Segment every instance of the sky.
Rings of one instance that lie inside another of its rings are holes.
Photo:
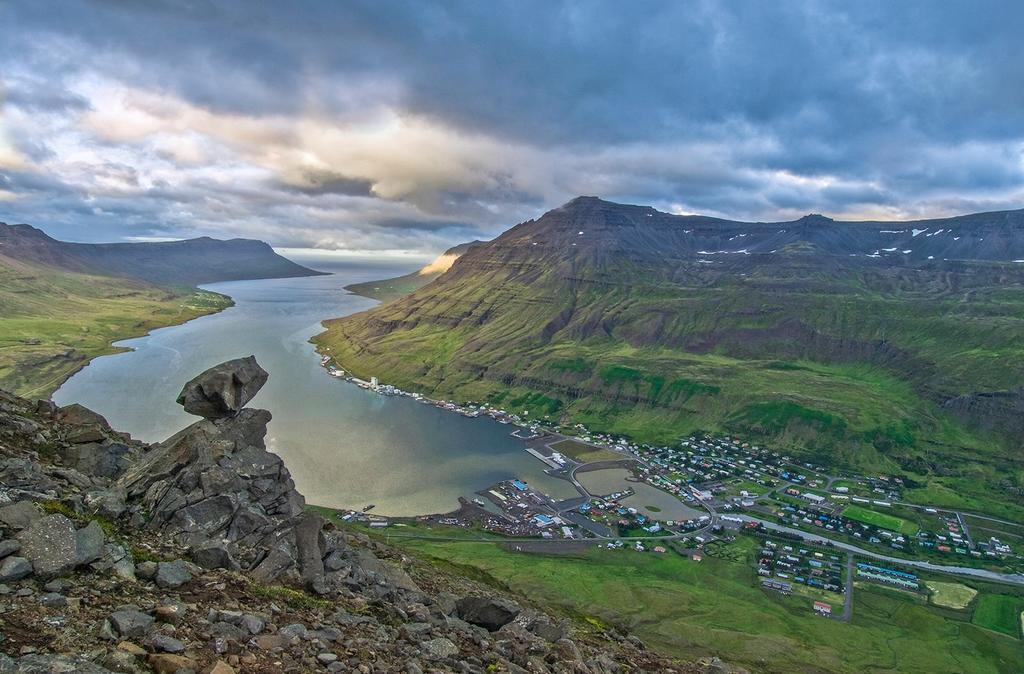
[[[1024,2],[953,2],[555,1],[548,0],[307,2],[0,0],[0,221],[31,223],[60,238],[79,241],[154,240],[200,236],[261,238],[278,247],[336,250],[355,255],[427,254],[476,237],[486,239],[579,195],[744,220],[786,220],[813,212],[840,218],[902,219],[1024,207]]]

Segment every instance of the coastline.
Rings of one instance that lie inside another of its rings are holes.
[[[110,339],[101,350],[82,352],[82,358],[67,361],[72,367],[62,371],[56,376],[30,389],[17,392],[23,397],[48,399],[72,377],[86,367],[96,358],[130,351],[130,348],[114,346],[116,342],[147,336],[156,330],[182,325],[202,317],[217,314],[235,305],[234,299],[224,293],[198,288],[191,288],[192,294],[186,297],[191,297],[199,293],[205,293],[223,299],[222,304],[216,307],[204,308],[194,307],[195,311],[190,312],[184,311],[174,321],[151,323],[144,321],[137,324],[139,329]],[[62,354],[56,354],[47,361],[43,361],[40,364],[62,358]],[[73,348],[66,353],[73,353],[78,351]],[[183,309],[189,308],[187,304],[182,304]]]

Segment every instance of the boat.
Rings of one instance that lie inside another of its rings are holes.
[[[362,509],[362,512],[367,512],[375,508],[375,504],[371,504],[369,505],[368,505]]]

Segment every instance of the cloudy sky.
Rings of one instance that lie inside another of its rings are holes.
[[[86,241],[202,236],[257,236],[278,246],[426,253],[469,238],[487,237],[580,194],[739,219],[784,219],[815,211],[838,217],[902,218],[1024,207],[1024,2],[618,2],[579,1],[305,2],[0,0],[0,221],[32,223],[61,238]]]

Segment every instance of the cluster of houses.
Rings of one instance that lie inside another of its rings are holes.
[[[911,590],[918,590],[921,585],[916,574],[862,562],[856,564],[856,573],[858,578],[895,586]]]
[[[833,554],[768,539],[763,542],[758,557],[758,575],[776,582],[805,584],[810,587],[837,592],[843,592],[843,567],[839,556]],[[772,586],[768,589],[778,589]]]
[[[812,526],[833,532],[840,533],[870,544],[883,545],[899,551],[906,551],[913,541],[901,533],[844,517],[840,514],[825,512],[812,505],[805,507],[797,507],[790,505],[782,505],[777,513],[778,518],[784,523],[797,527]]]

